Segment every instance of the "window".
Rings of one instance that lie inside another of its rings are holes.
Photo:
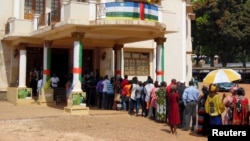
[[[44,0],[36,0],[35,5],[35,11],[34,9],[35,13],[36,14],[44,14],[45,10],[44,9]]]
[[[148,76],[149,74],[149,53],[133,52],[124,52],[124,73],[128,75],[143,76]]]
[[[32,2],[33,4],[32,0],[25,0],[25,14],[32,13]]]
[[[25,0],[25,14],[44,14],[45,11],[44,8],[45,1],[43,0]]]
[[[41,14],[39,15],[44,16],[45,12],[45,0],[25,0],[24,14],[24,18],[27,19],[32,19],[34,18],[34,14]]]
[[[61,7],[60,0],[51,0],[51,17],[52,23],[55,22],[61,21],[60,20],[60,13]]]

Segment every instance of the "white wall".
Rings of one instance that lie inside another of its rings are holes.
[[[186,39],[185,41],[186,35],[185,19],[182,14],[186,11],[183,7],[183,1],[181,0],[169,0],[167,1],[162,1],[163,3],[163,19],[162,19],[167,25],[167,30],[176,30],[179,32],[168,34],[166,36],[167,40],[165,44],[164,43],[165,50],[164,48],[165,54],[165,61],[164,59],[165,65],[165,72],[164,70],[165,76],[165,81],[169,84],[172,78],[174,78],[178,80],[186,80]]]
[[[12,17],[12,11],[13,13],[12,8],[12,0],[0,0],[1,11],[0,14],[0,38],[2,38],[2,36],[5,31],[5,24],[6,24],[9,17]]]

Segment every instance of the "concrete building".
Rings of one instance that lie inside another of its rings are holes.
[[[97,69],[101,76],[108,75],[108,77],[129,75],[129,79],[137,75],[140,81],[145,81],[149,75],[155,80],[170,82],[172,78],[188,81],[192,79],[192,65],[191,56],[192,52],[191,37],[191,21],[194,17],[191,6],[189,1],[183,0],[146,0],[147,4],[142,0],[0,0],[0,6],[3,12],[0,13],[0,76],[1,80],[0,87],[1,94],[7,93],[9,87],[16,87],[17,89],[30,87],[30,72],[34,69],[40,70],[43,75],[43,82],[48,81],[51,75],[56,72],[62,81],[62,78],[73,72],[73,82],[78,82],[73,91],[80,91],[81,78],[86,74],[91,72],[95,75]]]

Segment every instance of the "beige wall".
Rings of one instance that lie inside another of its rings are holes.
[[[0,43],[1,50],[0,51],[0,80],[1,84],[0,82],[0,91],[6,91],[7,89],[7,87],[10,82],[11,76],[10,78],[11,74],[12,67],[14,67],[16,66],[12,66],[12,62],[13,56],[11,52],[11,46],[7,44],[2,42],[3,43]]]
[[[12,7],[11,9],[12,5],[12,1],[14,0],[6,0],[8,1],[4,0],[0,0],[1,11],[0,14],[0,39],[1,39],[3,34],[5,30],[5,25],[7,22],[8,18],[12,16]]]
[[[161,8],[162,15],[160,20],[167,25],[167,30],[175,31],[177,32],[165,35],[168,40],[164,43],[165,57],[165,70],[165,80],[168,84],[172,78],[176,78],[178,80],[184,79],[188,81],[190,78],[192,72],[189,71],[192,64],[189,64],[189,57],[186,56],[186,49],[188,41],[186,39],[186,23],[184,15],[185,9],[183,9],[183,1],[179,0],[170,0],[166,1],[162,1],[162,8]],[[17,75],[16,73],[18,65],[18,59],[14,58],[10,51],[12,46],[6,43],[1,42],[0,47],[2,48],[0,51],[0,78],[1,78],[0,91],[5,89],[9,82],[15,81]],[[108,75],[112,76],[114,73],[112,61],[113,53],[112,48],[103,48],[101,49],[96,49],[94,54],[97,56],[94,62],[97,64],[93,67],[100,68],[101,75]],[[71,11],[63,13],[66,21],[69,17],[73,20],[83,19],[87,24],[91,18],[92,20],[90,9],[88,3],[84,3],[76,5],[72,1],[70,6],[68,3],[64,11]],[[156,44],[153,40],[149,40],[140,42],[127,44],[124,45],[124,50],[129,50],[140,51],[143,49],[150,53],[150,74],[155,80],[155,48]],[[12,0],[0,0],[1,10],[7,12],[0,12],[0,34],[1,40],[5,29],[5,24],[8,18],[12,16],[13,10],[9,7],[13,7]],[[21,19],[20,24],[22,28],[17,28],[18,32],[22,34],[28,30],[32,27],[32,23],[25,20]],[[23,19],[24,7],[24,0],[21,0],[20,12]],[[102,52],[106,52],[107,56],[105,60],[98,58],[98,55],[102,54]],[[138,78],[141,80],[146,80],[146,76]],[[48,5],[46,5],[46,11],[49,11]],[[71,5],[74,5],[74,9],[72,9]],[[105,0],[109,2],[114,0]],[[21,24],[25,22],[25,25]]]

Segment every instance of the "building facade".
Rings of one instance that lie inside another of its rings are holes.
[[[61,79],[73,72],[73,80],[80,83],[84,75],[91,72],[95,74],[97,69],[102,77],[105,75],[122,77],[127,74],[130,78],[137,76],[140,80],[145,81],[149,75],[155,80],[170,82],[172,78],[189,81],[192,77],[192,64],[191,57],[192,53],[191,36],[191,21],[194,17],[191,6],[188,1],[182,0],[95,0],[0,0],[0,5],[3,12],[0,13],[0,76],[1,80],[0,87],[0,92],[6,92],[9,87],[14,87],[21,88],[30,87],[30,72],[35,69],[40,70],[43,75],[43,81],[47,81],[53,73],[57,73]],[[81,88],[76,86],[73,90],[77,91]]]

